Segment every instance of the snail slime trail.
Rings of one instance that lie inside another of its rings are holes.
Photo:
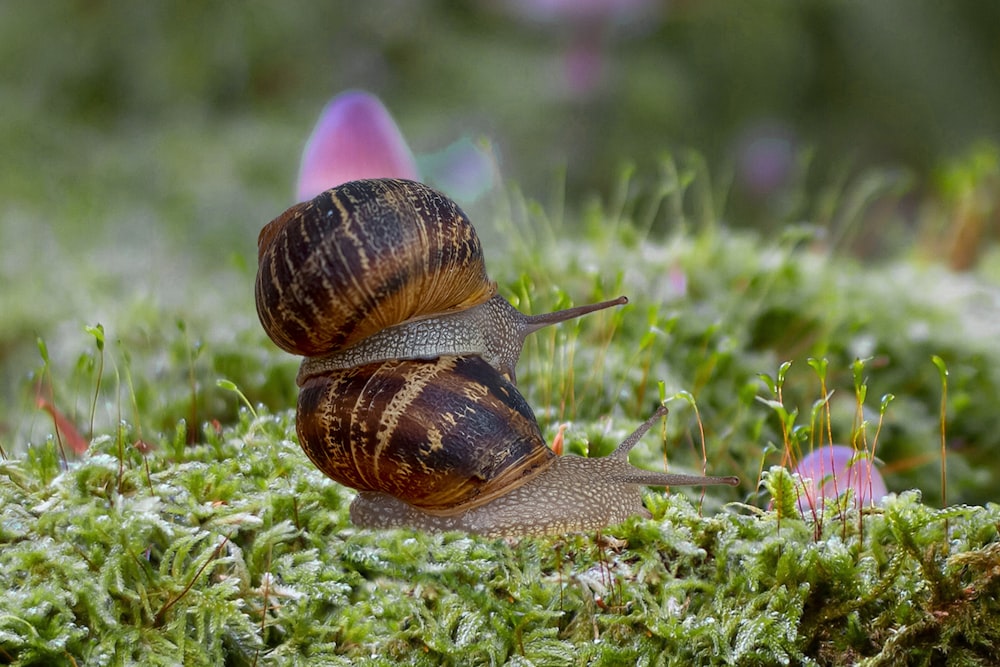
[[[259,263],[255,289],[258,316],[271,340],[285,351],[304,357],[297,379],[300,388],[296,424],[299,442],[309,459],[331,478],[360,492],[350,507],[354,524],[372,528],[407,527],[434,531],[457,530],[492,536],[538,535],[595,530],[646,513],[641,498],[641,487],[738,483],[735,477],[703,477],[650,472],[629,465],[628,453],[666,409],[661,408],[609,456],[595,459],[554,455],[544,441],[533,412],[516,387],[515,367],[527,335],[543,327],[628,302],[625,297],[541,315],[523,315],[498,294],[496,283],[488,277],[478,235],[464,212],[446,196],[418,182],[394,179],[370,179],[345,183],[288,209],[263,228],[258,239]]]

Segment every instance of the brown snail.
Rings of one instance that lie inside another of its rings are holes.
[[[478,236],[467,217],[454,202],[420,183],[387,178],[348,182],[287,210],[261,230],[258,241],[259,269],[256,284],[256,300],[259,317],[271,339],[283,350],[306,357],[298,383],[306,376],[376,361],[404,358],[432,359],[443,354],[478,354],[511,379],[526,335],[547,325],[627,302],[625,297],[548,314],[525,316],[497,294],[496,283],[488,279]]]
[[[256,294],[258,314],[267,333],[282,349],[305,356],[298,378],[297,435],[305,453],[327,476],[360,492],[350,507],[353,523],[367,528],[406,526],[431,530],[459,530],[492,536],[538,534],[597,529],[645,512],[640,487],[736,483],[733,477],[702,477],[648,472],[629,465],[628,452],[665,409],[659,411],[606,458],[557,457],[545,444],[533,412],[514,385],[514,368],[526,335],[542,326],[626,302],[623,298],[539,316],[523,316],[500,296],[487,276],[478,237],[465,214],[448,198],[420,183],[387,178],[348,182],[291,208],[261,230]]]

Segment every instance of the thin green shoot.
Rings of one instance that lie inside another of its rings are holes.
[[[683,390],[672,395],[668,400],[681,400],[687,403],[692,409],[695,415],[695,419],[699,433],[699,439],[702,456],[702,476],[707,475],[707,452],[706,439],[704,427],[695,397],[689,392]],[[699,514],[701,511],[707,490],[704,486],[701,489],[701,493],[699,501]],[[664,457],[666,457],[665,449],[664,451]]]
[[[176,325],[183,337],[185,350],[187,354],[188,380],[190,396],[189,419],[190,423],[194,425],[199,423],[198,412],[197,408],[198,404],[198,384],[196,378],[195,365],[195,361],[201,350],[201,346],[196,344],[192,344],[188,333],[188,329],[185,321],[179,318],[176,322]],[[193,428],[190,433],[190,437],[195,437],[195,431]],[[189,444],[194,444],[192,440]]]
[[[63,442],[63,436],[56,410],[56,406],[55,389],[53,385],[50,371],[51,365],[47,344],[42,337],[37,337],[37,344],[43,364],[37,391],[41,398],[42,386],[48,386],[49,392],[48,401],[52,408],[51,416],[53,421],[53,428],[55,437],[58,447],[62,464],[64,470],[68,469],[68,460]]]
[[[250,401],[240,388],[233,382],[227,379],[218,379],[216,383],[218,387],[228,391],[234,392],[239,398],[243,404],[248,409],[254,420],[258,420],[258,414]]]
[[[947,507],[947,439],[946,435],[947,413],[948,371],[945,361],[940,356],[934,355],[932,361],[939,371],[941,383],[941,397],[939,418],[940,428],[940,470],[942,507]],[[945,523],[946,534],[948,529],[947,519]]]
[[[605,238],[617,239],[621,237],[621,228],[627,218],[627,208],[629,200],[630,186],[636,171],[636,165],[629,163],[619,170],[618,178],[615,184],[606,214],[603,218],[602,228]]]
[[[131,356],[119,338],[117,343],[121,351],[126,387],[133,417],[134,431],[135,438],[133,444],[143,457],[147,484],[150,490],[153,488],[148,460],[145,455],[150,448],[146,443],[144,439],[138,399],[131,371]],[[120,376],[117,363],[115,363],[116,378],[120,379],[117,393],[118,421],[119,476],[118,483],[120,492],[123,474],[125,457],[125,442],[129,435],[126,423],[122,416]]]
[[[105,336],[103,324],[99,323],[93,326],[86,326],[85,331],[93,336],[98,353],[98,365],[95,383],[95,387],[91,403],[89,426],[88,435],[93,439],[94,433],[94,426],[97,402],[101,390],[104,366],[104,358]]]

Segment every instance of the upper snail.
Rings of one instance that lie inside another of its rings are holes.
[[[597,529],[643,512],[640,488],[644,485],[736,484],[736,478],[671,475],[644,471],[627,464],[628,451],[663,411],[657,413],[610,456],[600,459],[555,456],[544,442],[533,414],[514,386],[514,369],[526,336],[539,327],[626,302],[625,297],[540,316],[524,316],[496,293],[496,285],[487,277],[479,240],[468,218],[452,200],[420,183],[389,178],[349,182],[292,207],[260,232],[256,300],[260,321],[274,342],[287,351],[305,356],[297,381],[301,387],[297,417],[298,440],[310,459],[331,478],[360,491],[351,508],[352,521],[366,527],[408,526],[432,530],[456,529],[488,535],[540,534]]]
[[[626,297],[542,315],[525,316],[497,294],[496,283],[488,279],[479,238],[464,212],[449,198],[417,182],[391,179],[351,181],[292,207],[263,228],[258,238],[259,268],[256,284],[257,311],[266,332],[281,349],[307,357],[298,384],[306,375],[383,360],[403,358],[434,358],[442,354],[477,354],[511,379],[526,336],[541,327],[625,302]]]

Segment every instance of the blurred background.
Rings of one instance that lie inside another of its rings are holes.
[[[0,439],[9,444],[19,432],[35,440],[51,431],[51,420],[34,408],[30,390],[51,352],[73,399],[64,411],[86,421],[99,355],[84,327],[102,323],[119,349],[114,374],[125,384],[132,352],[153,355],[132,391],[135,408],[172,401],[190,424],[214,412],[194,387],[227,376],[274,398],[272,406],[292,405],[294,361],[273,377],[274,351],[263,347],[250,289],[259,227],[294,202],[294,184],[303,145],[328,99],[349,88],[369,90],[385,102],[421,165],[467,208],[489,210],[490,193],[520,191],[573,226],[593,202],[623,202],[627,210],[642,210],[678,163],[714,205],[708,217],[731,227],[776,234],[792,223],[822,228],[834,250],[871,264],[906,255],[941,263],[956,271],[981,272],[982,255],[993,252],[1000,187],[1000,4],[992,0],[729,2],[714,0],[515,0],[219,3],[186,1],[79,0],[0,4],[0,386]],[[648,220],[652,234],[664,234],[679,222],[665,206]],[[462,184],[453,174],[470,154],[478,161],[475,182]],[[155,393],[187,382],[193,395],[168,398]],[[490,236],[489,217],[474,217],[482,235]],[[206,346],[213,348],[210,363],[198,361]],[[52,349],[39,354],[39,337]]]
[[[533,196],[547,197],[556,186],[571,203],[589,195],[608,196],[621,165],[635,164],[638,182],[656,182],[660,157],[667,151],[693,150],[703,155],[716,179],[730,179],[728,223],[768,225],[791,216],[809,217],[808,193],[873,165],[899,170],[910,194],[945,195],[944,170],[996,145],[1000,132],[1000,4],[986,0],[853,2],[814,0],[792,3],[732,3],[713,0],[478,0],[461,3],[412,1],[247,3],[84,1],[0,7],[0,67],[3,98],[1,146],[7,165],[0,186],[7,214],[19,200],[60,199],[75,188],[120,178],[156,197],[181,198],[207,176],[221,200],[228,184],[287,191],[304,138],[328,98],[348,88],[364,88],[383,98],[417,155],[434,156],[462,138],[488,142],[503,178]],[[106,152],[125,138],[146,152],[146,162],[125,174],[105,173],[127,158]],[[219,124],[235,135],[225,146],[185,145],[185,138]],[[188,180],[171,171],[174,161],[186,162]],[[242,160],[211,154],[208,149],[239,154]],[[209,173],[235,163],[239,173]]]

